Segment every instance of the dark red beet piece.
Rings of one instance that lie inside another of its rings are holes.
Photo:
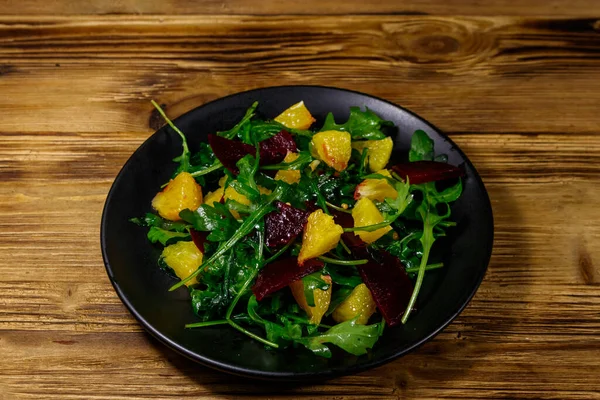
[[[377,306],[389,326],[394,326],[401,322],[401,319],[408,304],[413,291],[413,284],[405,271],[404,267],[399,259],[387,252],[383,251],[379,252],[381,256],[381,260],[377,261],[372,258],[366,250],[359,251],[364,256],[368,256],[369,262],[366,264],[358,266],[359,272],[364,282],[371,292]]]
[[[431,161],[417,161],[398,164],[391,167],[392,170],[405,180],[407,176],[410,184],[417,184],[448,179],[464,176],[465,173],[463,169],[446,163]]]
[[[240,159],[249,154],[254,155],[256,149],[252,146],[239,141],[232,140],[213,134],[208,134],[208,142],[216,157],[223,165],[233,173],[237,175],[239,171],[236,164]]]
[[[309,216],[309,212],[292,207],[282,202],[276,202],[277,210],[266,215],[265,220],[265,229],[266,243],[268,247],[275,247],[287,244],[302,232]]]
[[[190,229],[190,231],[191,237],[193,242],[199,250],[203,253],[204,253],[204,244],[208,235],[208,232],[206,232],[198,231],[194,229]]]
[[[264,165],[282,163],[288,152],[297,152],[298,150],[295,142],[291,134],[284,130],[270,138],[260,142],[259,144],[260,148],[260,164]]]
[[[240,141],[228,139],[214,134],[208,134],[208,142],[216,157],[223,165],[233,173],[237,175],[239,171],[236,164],[240,159],[249,154],[254,156],[256,153],[255,147],[244,143]],[[275,164],[283,161],[288,152],[297,152],[297,147],[292,135],[283,130],[274,136],[259,143],[260,163],[262,165]]]
[[[287,286],[291,283],[305,276],[318,271],[324,267],[324,263],[316,259],[306,260],[301,268],[299,265],[296,257],[286,257],[275,261],[267,265],[260,271],[252,290],[258,301],[260,301],[265,297],[270,294],[280,290]]]

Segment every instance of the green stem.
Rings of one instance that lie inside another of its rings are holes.
[[[425,245],[427,243],[433,243],[433,235],[430,228],[428,230],[426,226],[423,233],[422,242],[424,244],[424,250],[423,254],[419,268],[417,277],[413,291],[410,299],[403,316],[401,321],[403,325],[406,323],[414,307],[419,292],[423,282],[431,247],[431,245]]]
[[[251,275],[246,281],[230,305],[226,313],[225,319],[230,320],[231,315],[235,307],[241,298],[245,293],[248,287],[253,280],[256,276],[258,272],[258,266],[252,273]]]
[[[343,239],[341,237],[340,242],[340,243],[344,249],[347,253],[347,254],[351,254],[351,250],[350,249],[345,243]]]
[[[426,266],[425,269],[427,271],[438,269],[443,267],[445,265],[442,263],[437,263],[435,264],[431,264]],[[404,270],[408,273],[411,273],[418,272],[420,268],[420,265],[419,267],[415,267],[407,268]]]
[[[211,326],[218,325],[228,324],[229,322],[226,320],[212,320],[214,321],[210,321],[195,323],[187,324],[186,323],[185,328],[195,328]]]
[[[216,159],[214,164],[213,162],[213,165],[206,168],[202,170],[196,171],[191,173],[191,176],[194,177],[205,175],[215,171],[219,169],[223,166],[221,162],[217,160]]]
[[[262,264],[266,265],[272,262],[281,256],[293,243],[293,241],[291,241],[279,250]]]
[[[327,206],[340,212],[351,214],[351,211],[335,205],[326,201]]]
[[[393,220],[386,220],[380,223],[365,226],[348,228],[344,228],[344,232],[350,232],[363,231],[372,232],[385,227],[389,226],[396,218],[391,219]]]
[[[183,141],[182,145],[184,150],[183,152],[184,154],[188,152],[189,152],[189,150],[185,136],[174,124],[166,115],[162,108],[153,100],[151,100],[152,105],[154,106],[167,123],[182,139]]]
[[[359,265],[363,265],[368,263],[368,260],[364,259],[358,260],[341,260],[328,257],[324,256],[322,256],[318,257],[318,259],[324,262],[331,264],[339,265],[352,266]]]
[[[275,343],[261,337],[244,328],[236,323],[232,320],[230,320],[232,319],[228,320],[229,325],[250,337],[264,344],[272,347],[277,349],[280,346]]]

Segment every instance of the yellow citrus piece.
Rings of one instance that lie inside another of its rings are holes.
[[[224,195],[224,191],[223,187],[220,187],[214,191],[208,193],[204,198],[204,203],[211,206],[216,202],[220,202]]]
[[[335,223],[333,217],[324,213],[320,208],[310,214],[304,230],[301,249],[299,253],[298,260],[299,265],[302,265],[305,260],[311,259],[319,256],[331,250],[337,246],[343,232],[343,228]]]
[[[310,147],[313,157],[317,158],[323,161],[328,165],[338,171],[342,171],[346,169],[351,156],[352,147],[351,144],[351,137],[348,132],[336,131],[331,130],[317,133],[313,136]]]
[[[369,160],[369,169],[373,172],[377,172],[385,168],[389,161],[393,147],[393,143],[392,138],[388,137],[381,140],[357,141],[352,143],[352,148],[362,152],[366,147]]]
[[[354,198],[356,200],[363,198],[368,198],[372,200],[383,201],[387,197],[394,199],[397,197],[397,192],[391,184],[386,179],[373,179],[369,178],[360,183],[355,189]],[[383,169],[376,173],[378,173],[387,177],[391,177],[390,171]]]
[[[377,224],[383,222],[384,218],[375,205],[372,200],[367,197],[359,199],[352,210],[352,216],[354,220],[354,227],[360,227]],[[355,234],[359,236],[364,242],[369,243],[374,242],[391,230],[391,226],[387,226],[372,232],[364,231],[356,231]]]
[[[322,318],[327,311],[331,300],[332,286],[331,287],[332,281],[330,275],[321,275],[321,278],[330,285],[328,289],[329,290],[313,289],[314,306],[310,306],[308,305],[304,291],[304,285],[301,279],[291,283],[289,286],[295,299],[300,307],[306,312],[310,320],[310,323],[316,325],[320,323]]]
[[[276,180],[281,180],[289,184],[294,184],[299,182],[301,177],[301,172],[298,170],[279,170],[276,174],[274,178]],[[288,152],[286,156],[282,162],[289,163],[295,160],[299,157],[299,153]]]
[[[198,267],[202,264],[203,254],[193,242],[185,241],[180,241],[164,248],[161,257],[165,262],[175,273],[179,278],[183,280],[196,271]],[[195,278],[185,284],[188,286],[197,282],[196,278]]]
[[[159,214],[163,218],[174,221],[180,220],[179,212],[185,209],[196,210],[202,203],[203,196],[201,187],[189,173],[185,172],[181,172],[175,178],[170,181],[166,187],[153,198],[152,202],[152,206]]]
[[[332,316],[335,321],[339,323],[347,321],[352,319],[359,315],[356,321],[357,324],[366,324],[371,316],[376,310],[376,305],[370,291],[364,283],[362,283],[355,287],[348,297],[339,305],[335,309]]]
[[[278,116],[274,119],[283,125],[288,128],[297,129],[308,129],[312,124],[315,120],[306,107],[302,101],[293,105],[284,111]]]

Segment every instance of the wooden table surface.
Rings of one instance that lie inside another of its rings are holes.
[[[600,1],[591,0],[459,0],[380,1],[376,7],[363,0],[326,1],[178,0],[136,0],[72,1],[11,0],[0,2],[0,399],[291,398],[380,399],[499,398],[600,399]],[[408,356],[371,371],[326,382],[294,386],[246,381],[201,367],[176,354],[148,336],[120,302],[107,277],[100,253],[99,229],[101,212],[109,186],[128,157],[159,125],[149,101],[156,98],[173,117],[218,97],[244,90],[277,84],[311,84],[336,86],[374,94],[411,109],[444,130],[466,152],[481,174],[491,197],[495,219],[495,246],[487,276],[467,309],[435,339]]]

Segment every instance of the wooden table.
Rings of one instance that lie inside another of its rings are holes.
[[[375,7],[362,0],[327,1],[177,0],[106,0],[93,2],[24,0],[0,3],[0,399],[29,399],[268,398],[461,398],[600,399],[600,2],[583,0],[398,1],[383,0]],[[310,84],[338,86],[377,95],[415,111],[450,135],[465,151],[481,173],[492,199],[496,225],[495,248],[486,278],[468,308],[443,333],[411,355],[371,371],[326,382],[297,386],[247,382],[194,364],[149,338],[120,302],[107,278],[100,252],[99,229],[101,212],[109,186],[128,157],[159,125],[149,101],[153,98],[166,105],[172,117],[225,94],[275,84]]]

